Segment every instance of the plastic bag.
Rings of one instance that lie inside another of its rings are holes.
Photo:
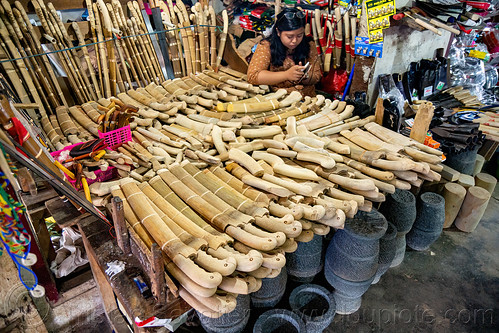
[[[348,76],[345,70],[332,70],[327,75],[322,78],[321,83],[321,87],[324,92],[335,95],[342,94],[344,90],[346,84],[348,80]]]
[[[389,117],[384,116],[383,126],[387,127],[393,130],[398,132],[401,124],[401,119],[404,111],[404,104],[405,98],[395,84],[392,75],[388,74],[384,74],[379,76],[379,97],[385,99],[384,103],[385,111],[389,111]],[[389,123],[385,124],[385,117]]]

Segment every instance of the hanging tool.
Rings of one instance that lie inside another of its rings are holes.
[[[429,18],[427,14],[422,10],[416,7],[414,7],[409,10],[417,17],[437,27],[439,27],[453,33],[457,35],[459,35],[461,31],[452,27],[451,27],[437,19]]]
[[[428,23],[425,22],[420,19],[412,17],[410,11],[405,11],[407,12],[403,12],[393,15],[393,19],[398,20],[400,20],[405,17],[411,18],[414,22],[423,27],[435,33],[436,34],[441,35],[441,32],[436,28]]]

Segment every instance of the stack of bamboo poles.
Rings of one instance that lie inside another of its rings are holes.
[[[262,279],[277,276],[286,262],[284,253],[296,251],[298,241],[309,241],[315,233],[325,234],[330,230],[327,226],[302,219],[307,214],[318,214],[317,209],[305,204],[291,203],[289,207],[271,202],[266,194],[247,186],[219,167],[214,167],[202,171],[188,162],[171,164],[147,182],[135,183],[132,179],[111,189],[113,196],[118,196],[124,200],[125,218],[129,225],[148,247],[155,241],[165,253],[165,267],[180,285],[180,295],[192,306],[208,316],[217,317],[234,309],[236,303],[234,294],[246,294],[259,290]]]
[[[102,99],[97,103],[89,103],[69,109],[73,117],[60,118],[62,136],[66,135],[70,141],[72,133],[85,133],[78,125],[86,129],[88,133],[95,132],[96,120],[107,109],[103,106],[113,103],[129,104],[139,109],[132,124],[134,141],[120,147],[120,153],[129,155],[137,171],[131,171],[129,167],[122,166],[122,177],[130,175],[140,181],[154,176],[156,172],[172,162],[186,159],[202,167],[226,161],[231,148],[245,147],[244,150],[259,150],[262,144],[259,139],[264,138],[274,140],[268,145],[277,145],[276,141],[283,141],[276,147],[288,147],[286,140],[290,140],[291,148],[297,147],[295,153],[313,151],[319,154],[330,148],[335,154],[333,159],[357,170],[364,169],[368,173],[377,174],[371,167],[382,168],[379,176],[391,186],[380,185],[392,192],[395,187],[407,189],[412,185],[419,186],[423,180],[438,180],[440,170],[440,152],[390,132],[386,138],[379,133],[371,133],[373,116],[362,120],[353,115],[353,107],[343,102],[326,100],[323,96],[302,99],[302,95],[296,92],[288,94],[283,90],[261,95],[256,93],[266,91],[259,87],[247,85],[235,76],[207,71],[201,74],[179,80],[168,81],[160,85],[149,84],[145,89],[130,90],[126,93],[120,93],[117,98]],[[220,98],[235,97],[235,102],[214,102],[209,97]],[[286,137],[294,134],[297,129],[301,131],[297,137],[304,137],[303,141]],[[385,145],[385,140],[392,140],[397,144]],[[373,199],[382,200],[382,196],[371,194]],[[289,131],[283,139],[282,126]],[[287,153],[282,157],[292,156],[294,153]],[[381,135],[381,141],[372,135]],[[250,95],[254,97],[237,100]],[[360,130],[363,125],[368,131]],[[201,90],[211,87],[211,91]]]
[[[174,6],[171,0],[167,4],[162,1],[150,1],[150,5],[161,9],[153,13],[161,16],[156,31],[168,30],[161,33],[154,33],[142,15],[137,1],[130,1],[127,5],[131,17],[124,16],[126,11],[117,0],[110,1],[106,3],[102,0],[96,2],[86,1],[89,17],[91,41],[86,41],[80,30],[78,23],[74,22],[69,30],[63,23],[51,2],[45,4],[43,0],[33,0],[32,3],[41,24],[41,34],[57,52],[53,55],[67,77],[71,94],[78,105],[104,98],[109,98],[137,87],[144,87],[152,83],[159,84],[165,81],[165,76],[153,44],[157,36],[168,42],[163,44],[169,48],[169,56],[173,65],[174,77],[183,77],[209,68],[218,69],[223,55],[227,36],[228,20],[226,12],[222,12],[223,29],[218,35],[216,30],[217,20],[213,8],[203,1],[188,10],[180,0]],[[12,8],[8,1],[2,0],[0,8],[0,35],[3,46],[0,50],[0,60],[18,59],[4,62],[2,66],[22,103],[37,103],[42,118],[60,106],[68,107],[73,104],[63,93],[64,87],[54,71],[49,59],[36,35],[24,8],[18,0]],[[89,57],[93,49],[96,56],[93,60]],[[38,119],[33,112],[32,117]]]
[[[362,120],[353,115],[354,107],[343,102],[331,101],[321,96],[303,98],[300,93],[281,90],[269,93],[268,87],[248,85],[243,74],[222,67],[219,73],[209,71],[128,91],[109,99],[103,99],[70,108],[71,117],[60,119],[62,135],[68,138],[78,125],[92,133],[100,116],[110,104],[130,104],[139,110],[132,124],[133,140],[123,145],[114,152],[108,151],[101,161],[87,162],[88,166],[106,167],[106,163],[118,168],[121,180],[89,185],[95,203],[110,194],[125,199],[125,215],[130,226],[149,247],[154,242],[159,244],[165,253],[165,264],[168,271],[179,282],[182,297],[195,308],[216,317],[232,310],[235,305],[234,293],[247,293],[258,290],[262,278],[276,276],[285,263],[284,253],[295,251],[298,242],[310,241],[314,234],[327,234],[331,228],[342,228],[346,217],[353,217],[358,210],[369,211],[375,203],[384,201],[387,193],[418,186],[425,180],[440,181],[441,153],[373,123],[373,116]]]

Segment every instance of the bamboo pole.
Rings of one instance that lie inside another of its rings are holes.
[[[138,64],[138,69],[139,67],[138,73],[140,77],[143,82],[143,86],[145,86],[152,80],[148,77],[148,73],[142,58],[143,58],[143,54],[139,50],[137,46],[138,42],[137,37],[133,37],[129,38],[126,38],[130,40],[131,52],[134,55],[136,64]],[[126,22],[129,34],[131,36],[135,35],[135,33],[131,19],[127,19]]]
[[[45,13],[48,25],[52,32],[52,36],[56,39],[59,49],[63,50],[62,55],[66,61],[69,70],[73,74],[75,82],[78,83],[84,101],[91,99],[91,94],[90,96],[88,78],[82,76],[75,58],[76,58],[74,49],[67,50],[69,44],[66,42],[70,38],[66,38],[67,32],[50,2],[48,10],[42,0],[38,0],[42,11]]]
[[[86,45],[85,44],[84,38],[79,28],[79,26],[77,22],[73,22],[72,27],[75,33],[79,45],[84,47],[81,48],[84,55],[84,57],[93,85],[93,91],[94,91],[97,98],[98,99],[102,98],[103,97],[100,92],[99,83],[97,80],[93,66],[90,60],[90,58],[87,47],[82,45]]]
[[[43,60],[39,57],[30,58],[38,78],[44,89],[50,102],[50,106],[55,107],[61,104],[54,93],[54,88],[50,83],[48,79],[49,76],[43,64]],[[12,8],[13,16],[11,16],[11,20],[16,20],[15,24],[16,24],[17,29],[20,29],[22,39],[20,40],[24,42],[25,51],[28,56],[33,56],[34,53],[38,53],[24,21],[22,12],[16,8]]]
[[[70,38],[64,25],[58,15],[52,3],[48,3],[47,5],[56,29],[58,31],[63,47],[69,48],[68,58],[69,58],[78,78],[82,81],[88,98],[92,99],[96,99],[96,95],[87,76],[83,74],[80,70],[82,66],[81,65],[80,59],[75,49],[72,48],[72,42]]]
[[[47,99],[46,94],[42,88],[39,79],[40,76],[37,76],[41,71],[34,58],[27,58],[27,52],[31,53],[28,45],[26,49],[20,44],[26,45],[24,43],[24,39],[10,6],[5,0],[3,0],[1,9],[3,14],[7,13],[9,18],[12,23],[7,20],[3,21],[6,27],[9,34],[11,40],[13,44],[23,58],[22,61],[36,89],[36,91],[40,97],[42,104],[37,107],[45,109],[45,107],[50,109],[50,105]],[[46,114],[45,110],[42,112]],[[51,97],[54,97],[53,93]]]
[[[128,88],[124,87],[123,79],[121,76],[119,68],[117,68],[117,82],[120,92],[123,92],[131,88],[132,86],[130,78],[128,71],[126,67],[126,62],[121,45],[122,41],[119,37],[115,39],[115,44],[118,54],[120,61],[121,67],[125,77],[125,79],[128,84]],[[120,29],[116,16],[114,9],[111,3],[106,3],[107,9],[112,22],[113,29],[118,30],[117,34],[123,34],[119,29]]]
[[[103,96],[109,98],[111,94],[111,90],[110,83],[111,85],[109,74],[108,64],[106,58],[106,45],[103,43],[104,39],[102,30],[102,25],[98,8],[98,5],[95,3],[93,3],[93,11],[96,15],[94,16],[95,20],[95,28],[97,36],[97,40],[101,43],[98,44],[102,76]]]
[[[152,63],[153,68],[156,73],[153,79],[158,83],[162,82],[166,79],[164,76],[159,63],[158,56],[155,51],[153,47],[152,41],[150,35],[143,35],[142,38],[146,47],[146,51],[149,56]],[[133,5],[135,16],[139,25],[140,29],[146,33],[147,29],[143,18],[140,14],[140,9],[139,5],[137,1],[133,1]]]
[[[162,11],[161,16],[162,14],[162,19],[164,24],[162,28],[166,28],[167,32],[166,34],[170,52],[172,59],[172,63],[175,77],[178,78],[182,77],[182,67],[180,63],[180,58],[178,44],[175,30],[176,26],[172,23],[168,7],[164,1],[159,1],[159,7]]]
[[[124,57],[132,73],[132,76],[138,86],[140,87],[141,83],[137,74],[136,65],[137,64],[131,56],[130,53],[132,53],[134,57],[138,57],[133,51],[131,47],[131,42],[130,38],[125,38],[123,41],[124,45],[123,46]],[[130,35],[129,30],[125,22],[126,21],[122,11],[121,3],[117,0],[113,0],[112,5],[113,5],[114,13],[117,25],[122,32],[126,35]],[[131,82],[128,88],[132,90],[132,86]],[[127,71],[125,64],[124,65],[124,70]]]
[[[226,10],[222,11],[223,24],[223,28],[220,39],[220,42],[217,54],[216,62],[214,68],[215,71],[218,71],[219,66],[220,68],[221,60],[222,60],[226,42],[228,30],[228,15]]]
[[[105,97],[108,98],[116,95],[116,82],[117,78],[116,75],[116,62],[113,39],[112,26],[111,18],[108,11],[107,7],[103,0],[96,0],[102,16],[102,28],[104,36],[106,40],[107,56],[108,60],[109,76],[110,83],[109,84],[109,91],[106,90],[106,94]]]
[[[154,82],[158,83],[157,76],[153,67],[149,53],[145,43],[144,42],[144,36],[140,36],[136,38],[137,42],[137,47],[139,51],[143,56],[142,60],[147,73],[146,77],[148,80],[148,82]],[[130,21],[132,25],[132,33],[138,35],[144,33],[140,26],[136,17],[131,17]]]
[[[100,50],[99,44],[95,44],[99,41],[97,33],[96,21],[93,4],[92,5],[92,0],[85,0],[87,8],[90,25],[90,30],[92,38],[94,45],[93,48],[95,52],[96,57],[95,58],[97,65],[98,71],[99,85],[94,88],[96,88],[96,94],[99,96],[104,96],[104,83],[102,73]],[[99,93],[97,93],[98,89]]]
[[[3,20],[0,20],[0,35],[7,48],[8,48],[14,58],[19,59],[15,61],[15,62],[18,67],[25,82],[35,101],[39,105],[41,113],[46,115],[46,112],[44,108],[41,100],[37,92],[33,82],[22,60],[20,60],[21,56],[17,50],[15,46],[9,36],[9,34]],[[32,113],[32,118],[36,121],[38,121],[37,117]]]

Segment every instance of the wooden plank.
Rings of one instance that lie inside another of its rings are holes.
[[[488,161],[492,158],[492,157],[496,151],[499,146],[499,142],[498,141],[490,140],[487,139],[482,146],[479,151],[479,154],[483,156],[487,162]]]
[[[165,285],[164,270],[164,265],[163,260],[162,253],[158,245],[154,242],[151,249],[151,261],[152,269],[150,273],[151,277],[151,287],[153,295],[155,296],[159,304],[165,304],[166,300]]]
[[[454,182],[458,180],[460,176],[460,172],[459,172],[448,166],[444,164],[443,167],[443,169],[441,173],[442,178],[443,178],[449,181]]]
[[[384,109],[383,104],[383,100],[382,98],[378,98],[376,103],[375,112],[375,122],[380,125],[382,126],[383,124]]]
[[[118,320],[121,315],[117,316],[119,314],[119,310],[117,306],[113,290],[100,266],[99,262],[94,251],[91,250],[91,246],[85,234],[80,227],[80,231],[90,266],[100,294],[108,320],[115,332],[129,332],[130,329],[124,320]]]
[[[45,204],[50,214],[61,228],[68,227],[75,225],[84,215],[90,215],[87,213],[82,215],[73,205],[64,203],[59,197],[57,197],[47,201]]]
[[[140,239],[140,238],[133,229],[133,228],[128,225],[127,227],[129,232],[131,248],[132,253],[138,260],[142,267],[144,271],[151,271],[151,265],[148,258],[152,257],[151,256],[151,252]],[[179,297],[178,288],[170,277],[165,270],[165,279],[168,290],[172,293],[174,297]]]
[[[30,171],[25,167],[18,169],[17,175],[20,183],[21,188],[24,192],[28,192],[32,195],[37,195],[37,189],[36,184],[34,180]]]
[[[141,266],[135,256],[125,256],[110,233],[109,226],[91,216],[81,220],[78,225],[82,234],[87,240],[85,247],[87,254],[91,253],[98,263],[97,269],[103,273],[107,281],[112,287],[114,294],[126,311],[129,318],[137,318],[144,320],[154,316],[161,318],[177,318],[191,308],[180,298],[161,307],[153,297],[144,298],[132,279],[139,274],[150,286],[149,276],[141,268]],[[126,264],[124,270],[110,277],[103,272],[108,268],[107,264],[114,261],[120,261]]]
[[[414,123],[411,130],[410,137],[415,140],[421,143],[424,143],[429,127],[431,121],[433,117],[434,111],[434,107],[432,103],[426,102],[421,103],[414,120]]]
[[[228,33],[228,39],[224,50],[223,59],[228,63],[229,67],[242,73],[246,73],[248,69],[248,64],[246,60],[240,56],[236,48],[235,41],[234,37]]]
[[[57,192],[52,188],[51,187],[43,191],[40,191],[36,196],[30,195],[26,195],[22,196],[22,200],[24,205],[28,210],[44,204],[48,200],[58,196]]]
[[[48,266],[50,266],[50,263],[55,259],[56,255],[50,236],[50,234],[45,223],[44,217],[42,214],[40,218],[35,218],[37,215],[33,216],[30,211],[28,211],[29,217],[33,226],[33,229],[37,237],[41,252],[43,257],[46,261]],[[39,216],[41,214],[36,214]]]
[[[125,222],[122,198],[117,197],[113,197],[112,202],[112,217],[116,233],[117,242],[122,251],[127,255],[131,253],[129,237]]]

